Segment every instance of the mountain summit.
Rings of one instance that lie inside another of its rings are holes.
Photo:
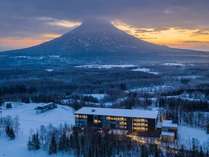
[[[75,61],[83,63],[95,62],[104,63],[102,62],[119,63],[126,62],[155,61],[159,61],[166,60],[166,61],[178,59],[188,60],[192,56],[196,55],[198,56],[200,52],[189,50],[174,49],[163,46],[156,45],[139,39],[129,35],[126,33],[116,28],[110,23],[99,20],[91,20],[89,21],[84,21],[80,26],[58,38],[44,43],[39,45],[24,49],[9,51],[6,53],[13,52],[9,55],[26,56],[43,56],[58,55],[67,58],[72,61]]]

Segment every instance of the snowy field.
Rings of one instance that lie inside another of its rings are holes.
[[[130,64],[129,66],[129,64],[125,65],[127,64],[123,65],[99,65],[95,64],[93,65],[86,65],[74,66],[77,68],[89,68],[100,69],[104,69],[119,68],[133,68],[137,66],[135,65]]]
[[[137,65],[127,64],[121,65],[123,64],[119,65],[99,65],[95,64],[93,65],[84,65],[74,66],[77,68],[81,68],[96,69],[105,69],[120,68],[131,68],[131,71],[140,72],[150,73],[151,74],[157,75],[160,73],[152,71],[148,68],[138,67]]]
[[[17,138],[14,140],[8,140],[7,137],[1,136],[0,137],[0,157],[32,157],[45,157],[49,156],[47,152],[48,151],[41,151],[43,150],[35,151],[31,152],[27,150],[27,144],[28,138],[31,132],[37,130],[35,129],[39,129],[41,125],[43,125],[47,126],[51,124],[54,126],[58,126],[61,124],[65,124],[74,125],[74,112],[72,108],[57,105],[59,107],[55,109],[44,113],[41,113],[37,114],[34,109],[38,104],[33,103],[29,104],[17,103],[13,103],[14,107],[11,109],[7,109],[9,110],[3,109],[2,115],[5,116],[17,117],[19,118],[20,128]],[[65,156],[62,154],[60,154],[60,156]],[[70,154],[66,154],[67,157]]]
[[[165,63],[162,65],[167,66],[182,66],[182,67],[186,65],[179,63]]]
[[[209,142],[209,134],[207,134],[205,130],[202,130],[198,128],[193,128],[185,126],[179,126],[178,129],[178,133],[179,143],[180,145],[184,145],[185,148],[192,149],[192,140],[194,140],[199,144],[202,146],[203,150],[208,150]]]
[[[20,125],[19,133],[15,140],[10,140],[2,134],[0,137],[0,157],[14,157],[12,156],[19,157],[49,157],[48,152],[43,150],[35,151],[31,151],[33,152],[27,150],[27,144],[28,138],[31,132],[39,129],[41,125],[47,126],[51,124],[56,127],[62,124],[74,125],[74,111],[72,108],[58,105],[58,108],[44,113],[37,114],[34,109],[38,105],[42,105],[40,104],[32,103],[28,104],[20,103],[13,103],[13,109],[3,109],[2,115],[5,116],[18,117]],[[192,140],[194,139],[205,149],[209,144],[209,134],[206,134],[206,131],[197,128],[193,128],[185,126],[178,126],[178,134],[179,144],[184,146],[189,149],[192,147]],[[74,157],[67,154],[58,154],[54,156],[64,157]],[[101,96],[103,95],[98,95]]]
[[[91,96],[95,98],[100,101],[101,100],[105,98],[105,96],[108,96],[105,94],[83,94],[83,96]]]
[[[14,57],[10,57],[13,58],[18,59],[22,59],[35,60],[43,60],[45,58],[42,56],[38,57],[26,56],[16,56]]]
[[[152,71],[148,68],[138,68],[131,70],[136,72],[138,72],[136,71],[148,73],[156,75],[160,74],[158,72],[154,72]]]
[[[128,91],[135,92],[145,92],[152,93],[164,91],[164,92],[167,91],[172,91],[176,89],[175,87],[168,85],[155,85],[157,86],[142,87],[131,89]]]
[[[55,70],[53,69],[45,69],[45,71],[49,72],[53,72]]]

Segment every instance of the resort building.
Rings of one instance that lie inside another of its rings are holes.
[[[76,126],[78,127],[93,126],[91,127],[105,128],[115,130],[121,130],[129,132],[143,133],[147,133],[154,132],[157,130],[157,125],[159,117],[159,112],[155,110],[151,110],[131,109],[122,109],[106,108],[86,107],[82,107],[82,108],[75,112],[75,116]]]
[[[172,122],[172,120],[164,120],[162,121],[161,132],[161,137],[162,141],[169,142],[173,142],[177,137],[177,131],[178,125]]]

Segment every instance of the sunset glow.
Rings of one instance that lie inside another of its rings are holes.
[[[209,49],[209,30],[202,30],[198,28],[193,29],[187,28],[170,27],[166,28],[139,28],[125,23],[120,21],[117,21],[113,22],[113,25],[119,29],[126,32],[131,35],[135,36],[137,38],[147,41],[157,44],[164,45],[172,47],[183,48],[200,49],[201,46],[202,50],[206,49]]]
[[[128,33],[129,34],[137,38],[153,43],[161,45],[164,45],[177,48],[181,48],[201,50],[209,50],[209,29],[193,28],[170,27],[154,28],[156,27],[137,27],[123,22],[119,20],[117,20],[112,22],[113,25],[117,28]],[[32,37],[34,36],[28,37],[5,37],[0,38],[0,45],[4,45],[6,47],[10,47],[11,49],[16,48],[23,48],[32,46],[37,45],[61,36],[62,34],[55,33],[51,32],[53,33],[49,33],[39,34],[38,37]],[[71,30],[76,27],[77,27],[82,23],[73,21],[63,20],[47,19],[46,24],[50,26],[55,27],[63,28]]]
[[[20,48],[34,46],[50,40],[58,37],[62,35],[59,34],[55,34],[51,33],[53,34],[45,34],[38,36],[40,37],[35,38],[31,37],[32,38],[18,38],[12,37],[4,38],[0,38],[0,45],[5,45],[7,47],[16,48]]]

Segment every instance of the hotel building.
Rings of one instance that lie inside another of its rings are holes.
[[[116,130],[123,130],[129,132],[141,132],[146,133],[155,132],[157,129],[157,124],[159,117],[159,112],[155,110],[151,110],[131,109],[122,109],[106,108],[86,107],[82,107],[82,108],[75,112],[75,118],[76,126],[79,127],[92,126],[90,127],[106,128]]]

